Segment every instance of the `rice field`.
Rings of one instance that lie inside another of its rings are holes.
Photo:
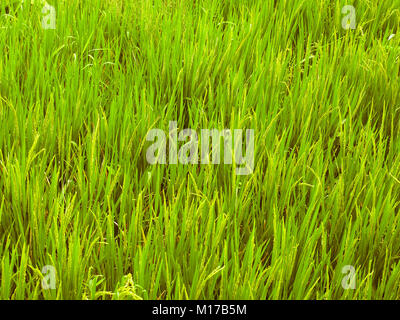
[[[0,300],[41,299],[157,299],[162,300],[181,299],[290,299],[400,299],[400,0],[318,0],[151,0],[30,1],[0,1]],[[217,135],[220,146],[205,151],[201,156],[220,156],[219,163],[199,161],[205,138],[201,139],[195,158],[186,156],[195,142],[193,133],[211,129],[244,132],[238,140],[253,167],[239,175],[236,152],[229,164],[229,142]],[[166,157],[155,157],[152,164],[147,156],[155,142]],[[150,141],[148,132],[158,132],[159,140]],[[171,122],[176,124],[177,137],[169,131]],[[253,133],[253,149],[244,133]]]

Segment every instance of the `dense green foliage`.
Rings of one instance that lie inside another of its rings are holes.
[[[42,30],[40,7],[3,2],[0,24],[0,299],[338,299],[400,299],[400,125],[400,1],[352,1],[357,13],[357,29],[343,30],[341,9],[348,1],[308,0],[215,0],[47,1],[57,9],[57,29]],[[255,167],[252,175],[236,176],[232,165],[151,165],[146,162],[147,132],[154,127],[167,131],[170,120],[177,120],[179,128],[255,129]],[[50,264],[57,270],[56,290],[43,290],[41,269]],[[356,268],[357,289],[345,291],[341,284],[345,264]]]

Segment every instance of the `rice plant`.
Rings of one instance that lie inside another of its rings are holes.
[[[0,299],[400,299],[400,266],[400,1],[256,0],[136,0],[0,1]],[[249,175],[236,175],[234,164],[149,164],[145,155],[151,143],[145,137],[154,128],[168,133],[170,121],[176,121],[179,129],[254,129],[254,168]],[[347,5],[354,7],[355,16],[341,10]]]

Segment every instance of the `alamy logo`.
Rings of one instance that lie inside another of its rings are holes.
[[[41,284],[42,284],[42,288],[43,290],[56,289],[56,270],[54,266],[50,265],[47,265],[43,267],[41,271],[44,277],[43,278]]]
[[[343,29],[347,30],[350,29],[356,29],[356,10],[354,6],[350,5],[347,5],[343,7],[341,11],[343,15],[345,15],[342,19],[342,25]]]
[[[342,268],[342,273],[347,275],[343,277],[342,281],[342,285],[343,289],[347,290],[352,289],[352,290],[356,289],[356,271],[353,265],[347,265]]]
[[[56,11],[54,7],[46,3],[42,9],[42,16],[43,14],[42,21],[42,28],[45,29],[56,29]]]
[[[41,10],[42,16],[41,25],[43,29],[56,29],[56,8],[50,5],[45,1],[40,1],[30,0],[31,4],[41,3],[39,4],[43,6]],[[21,2],[22,6],[21,8],[23,9],[25,1],[24,0]]]
[[[146,141],[156,141],[147,149],[146,158],[149,164],[179,164],[209,164],[220,164],[221,160],[221,137],[223,140],[224,153],[223,158],[223,164],[236,164],[235,173],[238,175],[247,175],[252,173],[254,169],[254,130],[250,129],[246,129],[246,153],[243,152],[243,129],[237,129],[234,130],[224,129],[220,131],[216,129],[200,129],[200,138],[201,148],[199,153],[199,136],[195,130],[191,129],[184,129],[178,133],[177,121],[170,121],[169,126],[169,133],[168,160],[167,157],[167,141],[166,134],[160,129],[151,129],[146,136]],[[190,140],[184,144],[178,149],[178,142],[184,142]],[[211,153],[210,150],[210,138],[211,140]],[[209,154],[212,153],[211,160]]]

